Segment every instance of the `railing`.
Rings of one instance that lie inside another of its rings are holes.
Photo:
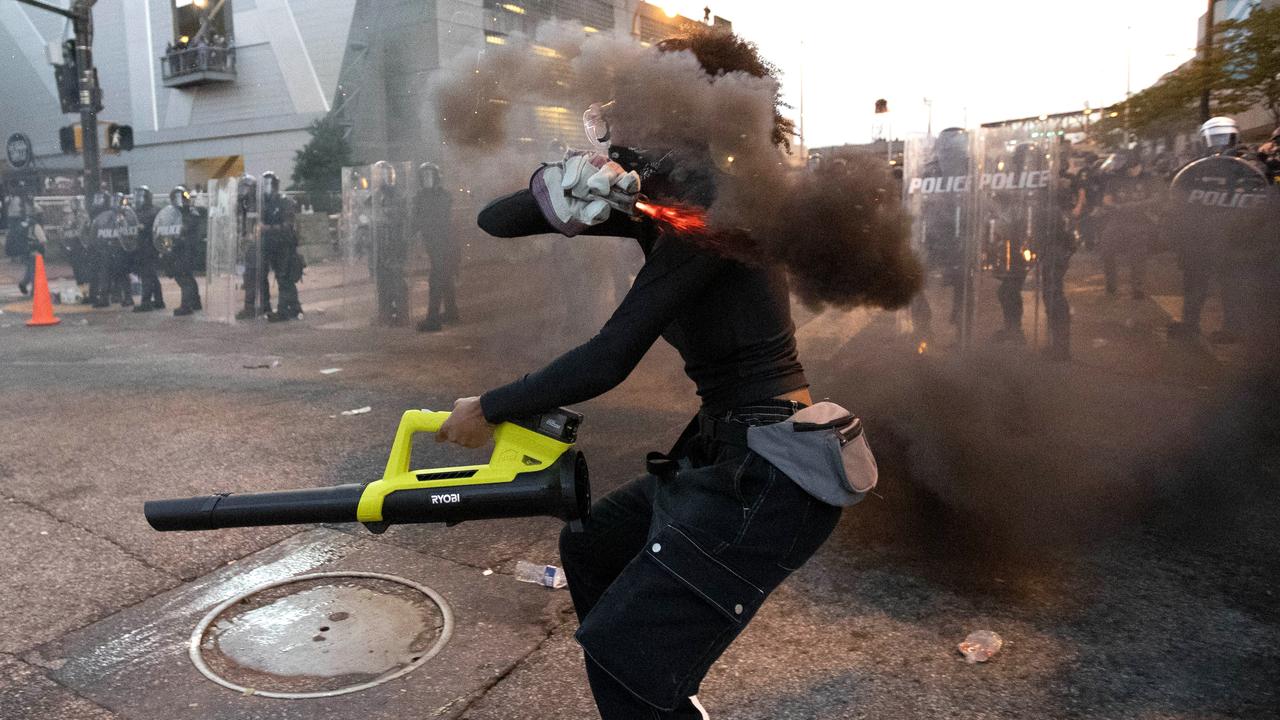
[[[163,80],[168,84],[185,79],[212,80],[234,80],[236,71],[236,55],[234,47],[209,46],[200,46],[171,51],[161,59]]]

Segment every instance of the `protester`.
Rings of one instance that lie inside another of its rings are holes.
[[[676,230],[666,230],[570,194],[586,192],[565,177],[625,195],[639,190],[639,175],[600,155],[575,155],[537,171],[529,189],[494,200],[479,213],[479,226],[496,237],[517,237],[555,232],[571,237],[579,233],[633,238],[645,252],[646,262],[619,308],[594,338],[523,379],[456,402],[437,439],[476,447],[490,439],[491,424],[596,397],[623,381],[660,335],[680,351],[703,399],[703,409],[667,458],[651,457],[650,472],[597,502],[583,533],[562,532],[561,553],[580,627],[576,637],[584,648],[587,677],[603,718],[705,718],[692,697],[709,668],[750,621],[767,596],[822,545],[834,528],[842,508],[817,500],[745,447],[746,430],[780,423],[812,402],[796,349],[786,274],[778,264],[750,265],[719,255]],[[753,46],[728,33],[707,31],[661,43],[658,50],[687,53],[698,60],[708,84],[720,74],[738,72],[768,79],[772,74]],[[791,125],[777,116],[770,137],[783,145]],[[592,140],[608,139],[596,126]]]

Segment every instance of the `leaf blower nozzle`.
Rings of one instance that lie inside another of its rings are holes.
[[[199,497],[146,501],[143,513],[156,531],[203,530],[237,527],[359,521],[376,534],[397,523],[457,523],[466,520],[537,516],[558,517],[578,530],[590,511],[589,475],[583,454],[572,448],[582,415],[560,408],[548,413],[500,424],[495,431],[495,448],[488,464],[424,470],[409,470],[413,434],[420,432],[436,432],[450,413],[410,409],[402,417],[383,478],[372,482],[274,492],[235,494],[222,493]]]

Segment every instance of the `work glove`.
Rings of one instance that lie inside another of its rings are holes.
[[[589,227],[606,221],[614,209],[631,215],[640,189],[640,177],[633,171],[627,172],[617,163],[598,153],[569,152],[563,161],[544,165],[533,176],[530,186],[544,216],[556,230],[568,237],[579,234]]]

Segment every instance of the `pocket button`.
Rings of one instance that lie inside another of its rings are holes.
[[[660,543],[653,543],[651,548],[652,552],[656,553],[660,552],[662,547]]]
[[[741,604],[735,604],[734,611],[736,615],[741,615],[744,609]]]

